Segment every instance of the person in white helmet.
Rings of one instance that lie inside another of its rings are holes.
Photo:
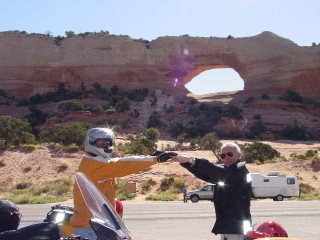
[[[84,141],[85,152],[89,155],[84,156],[79,166],[78,171],[84,173],[96,186],[102,194],[104,194],[111,204],[115,207],[115,195],[116,185],[115,178],[122,177],[138,172],[159,162],[164,162],[174,155],[174,153],[158,152],[148,156],[134,156],[119,158],[111,158],[115,137],[114,132],[108,128],[93,128],[88,131]],[[97,238],[90,226],[89,221],[92,216],[90,212],[87,208],[83,198],[77,185],[75,183],[74,188],[74,213],[71,219],[71,224],[76,235],[93,240]]]

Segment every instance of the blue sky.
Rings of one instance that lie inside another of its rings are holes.
[[[229,35],[236,37],[244,37],[253,36],[265,31],[270,31],[285,38],[289,39],[301,46],[311,46],[312,42],[320,43],[320,33],[319,29],[320,19],[320,0],[157,0],[53,0],[0,0],[0,7],[1,11],[0,18],[0,31],[16,30],[25,31],[29,33],[46,33],[50,31],[54,36],[65,35],[65,31],[71,30],[76,33],[89,32],[98,32],[105,29],[112,34],[121,34],[128,35],[133,38],[142,38],[150,41],[161,36],[176,36],[183,35],[207,37],[213,36],[218,37],[225,37]],[[239,89],[243,89],[243,82],[234,70],[230,69],[226,71],[213,70],[203,73],[193,80],[187,87],[194,93],[201,94],[212,92]]]

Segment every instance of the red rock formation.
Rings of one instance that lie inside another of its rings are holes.
[[[255,92],[266,93],[283,92],[289,90],[296,91],[302,95],[320,99],[320,46],[306,47],[301,47],[289,40],[280,37],[270,32],[264,32],[256,36],[241,38],[231,38],[169,37],[160,37],[150,42],[135,40],[128,37],[94,34],[73,37],[57,42],[51,37],[38,34],[30,35],[18,32],[0,32],[0,89],[4,89],[9,94],[21,98],[29,97],[38,93],[44,93],[56,90],[59,84],[63,83],[67,89],[78,89],[82,82],[86,87],[98,82],[103,86],[109,88],[114,85],[128,89],[146,87],[155,87],[177,92],[188,93],[184,85],[201,72],[209,69],[230,67],[237,71],[244,81],[244,92]],[[175,77],[179,80],[176,87],[172,87]]]

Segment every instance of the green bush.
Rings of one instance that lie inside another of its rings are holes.
[[[174,201],[178,199],[178,195],[173,193],[167,192],[161,192],[159,193],[154,195],[150,195],[145,198],[146,200],[157,201]]]
[[[151,189],[151,185],[155,184],[154,183],[154,181],[150,178],[146,180],[145,180],[140,183],[140,187],[141,187],[142,194],[144,194],[150,190]]]
[[[145,133],[146,138],[153,141],[157,141],[159,138],[160,137],[160,133],[158,129],[154,128],[150,128],[146,130]]]
[[[158,112],[154,111],[153,112],[149,117],[149,119],[147,125],[148,128],[153,128],[151,127],[155,128],[158,127],[162,125],[162,123],[160,119],[160,114]]]
[[[68,163],[64,162],[63,162],[59,165],[59,169],[58,167],[59,171],[63,171],[67,169],[68,167]]]
[[[9,116],[0,116],[0,137],[4,142],[4,146],[5,150],[10,145],[18,146],[25,143],[35,143],[35,137],[31,132],[31,128],[30,124],[27,120],[23,119],[19,119]]]
[[[61,144],[65,146],[74,144],[78,146],[82,146],[84,138],[88,129],[92,128],[92,124],[88,123],[71,123],[63,125],[59,125],[52,127],[48,127],[41,131],[39,135],[40,141],[49,143],[52,142]]]
[[[30,114],[26,115],[25,118],[26,119],[30,122],[31,126],[34,126],[38,124],[42,123],[46,121],[48,115],[40,110],[34,105],[29,107]]]
[[[29,183],[25,181],[23,181],[18,183],[17,183],[15,187],[15,188],[20,190],[25,189],[29,187]]]
[[[250,130],[253,135],[254,136],[258,136],[266,131],[267,129],[266,127],[261,120],[257,120],[257,122],[256,120],[254,124],[250,129]]]
[[[75,101],[67,101],[69,102],[64,102],[59,104],[58,107],[58,109],[64,112],[78,111],[82,111],[84,110],[84,106],[81,102]]]
[[[116,186],[116,198],[120,200],[125,200],[132,199],[137,196],[135,195],[137,194],[128,194],[126,193],[126,189],[128,182],[128,180],[122,179],[118,179]]]
[[[313,138],[311,133],[305,128],[300,126],[295,122],[294,124],[290,125],[288,125],[281,130],[281,136],[287,139],[294,140],[301,140],[303,141],[308,140]]]
[[[308,150],[305,154],[305,156],[310,158],[315,157],[318,155],[318,151],[316,150]]]
[[[126,94],[127,98],[133,101],[139,102],[143,102],[146,97],[148,96],[148,92],[149,92],[148,88],[145,88],[141,89],[137,89],[129,90]]]
[[[255,142],[251,144],[247,143],[243,144],[239,144],[240,147],[242,152],[242,160],[244,160],[249,163],[251,163],[257,160],[263,163],[267,160],[271,160],[277,157],[280,157],[280,153],[276,150],[271,147],[270,145],[259,142]]]
[[[174,180],[173,184],[174,192],[179,193],[180,193],[182,188],[185,187],[186,187],[186,185],[187,179],[185,178],[179,177],[175,177]]]
[[[154,141],[144,138],[138,137],[131,140],[130,143],[126,143],[120,146],[118,146],[118,151],[127,154],[151,154],[156,148],[157,147]]]
[[[242,114],[242,109],[239,108],[235,106],[231,105],[223,112],[223,115],[224,117],[228,117],[234,119],[241,119],[243,118],[241,114]]]
[[[289,101],[301,103],[304,100],[303,97],[296,92],[294,91],[287,91],[285,95],[280,98],[281,99]]]
[[[165,177],[161,179],[160,190],[163,192],[168,190],[174,182],[174,177]]]

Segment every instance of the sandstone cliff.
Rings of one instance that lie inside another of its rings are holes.
[[[56,90],[59,84],[64,84],[66,89],[78,89],[81,84],[89,86],[97,82],[104,87],[110,87],[114,85],[129,89],[145,87],[160,88],[184,94],[189,93],[183,86],[201,72],[209,69],[230,67],[239,73],[244,81],[244,93],[280,93],[290,90],[298,92],[302,95],[318,99],[320,95],[320,46],[301,47],[289,40],[278,36],[270,32],[264,32],[256,36],[243,38],[206,38],[182,36],[178,37],[160,37],[150,42],[127,37],[102,34],[95,34],[79,35],[61,40],[50,36],[12,31],[12,32],[0,32],[0,88],[19,99],[29,97],[39,93],[44,93]],[[178,78],[177,86],[173,88],[173,81]]]

